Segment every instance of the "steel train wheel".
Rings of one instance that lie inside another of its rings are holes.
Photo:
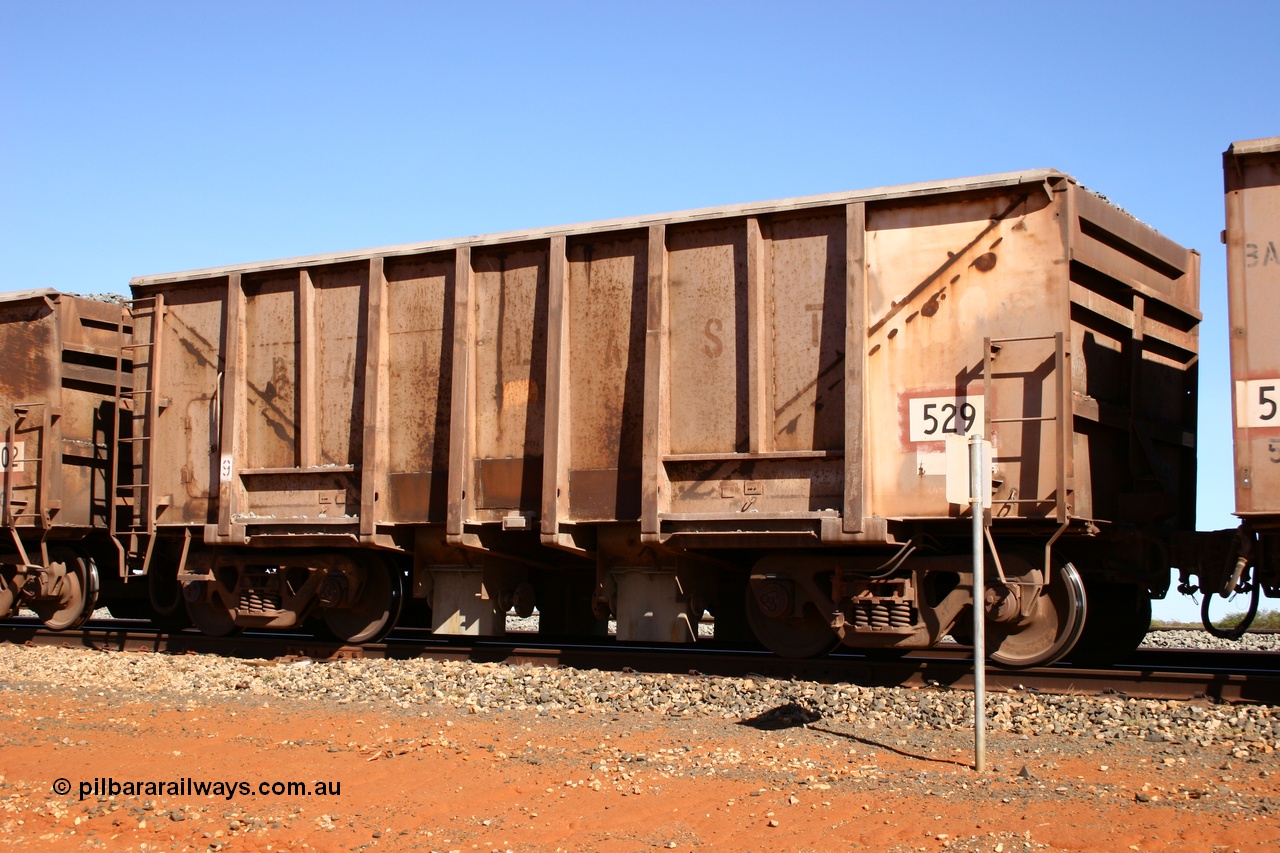
[[[988,655],[991,661],[1006,668],[1026,668],[1052,663],[1067,654],[1080,637],[1086,618],[1086,595],[1079,573],[1071,563],[1063,563],[1052,568],[1049,586],[1037,594],[1027,619],[1013,627],[988,623],[987,644],[993,651]],[[1032,570],[1025,576],[1029,579],[1040,576],[1040,570]]]
[[[1138,648],[1149,630],[1151,619],[1151,601],[1142,585],[1099,582],[1085,583],[1088,602],[1088,615],[1081,636],[1066,657],[1074,664],[1099,667],[1109,666],[1126,658]]]
[[[241,628],[235,624],[233,610],[225,606],[220,596],[215,592],[211,598],[206,595],[205,585],[210,582],[204,581],[195,581],[184,586],[183,591],[187,613],[192,623],[200,632],[212,637],[226,637],[239,633]]]
[[[31,602],[30,606],[48,629],[58,631],[79,629],[90,618],[95,607],[99,590],[99,580],[96,566],[89,556],[67,549],[59,549],[50,554],[51,566],[61,564],[65,570],[61,593],[57,599],[44,599]]]
[[[824,655],[839,645],[839,639],[828,623],[811,603],[806,602],[803,607],[804,616],[768,616],[763,613],[749,583],[745,595],[746,621],[761,644],[771,652],[781,657],[792,659],[804,659]]]
[[[16,613],[16,602],[17,598],[13,588],[11,579],[4,574],[0,574],[0,619],[7,618]]]
[[[349,607],[323,609],[323,617],[326,627],[341,642],[355,644],[378,642],[394,628],[403,606],[404,596],[404,578],[402,573],[392,567],[379,563],[370,563],[365,570],[365,576],[358,600]]]

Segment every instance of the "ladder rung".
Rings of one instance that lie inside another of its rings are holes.
[[[1032,417],[1008,418],[994,418],[989,421],[993,424],[1000,423],[1037,422],[1057,421],[1059,417],[1055,416]]]
[[[151,440],[152,436],[141,436],[137,437],[127,438],[121,438],[117,440],[122,443],[127,443],[147,441]]]
[[[154,346],[154,342],[147,343],[122,345],[121,347],[122,350],[128,349],[129,350],[144,348],[149,348]]]

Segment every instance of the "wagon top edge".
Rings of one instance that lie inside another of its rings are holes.
[[[0,303],[10,304],[31,301],[42,301],[48,298],[54,298],[62,295],[60,291],[47,287],[4,293],[0,294]]]
[[[1249,140],[1238,141],[1231,143],[1226,153],[1235,156],[1245,156],[1280,152],[1280,136],[1269,137]]]
[[[1033,169],[965,178],[887,186],[868,189],[695,209],[463,237],[450,238],[358,250],[345,251],[134,277],[129,284],[134,288],[214,278],[238,273],[245,274],[282,269],[421,253],[467,246],[482,246],[549,238],[553,236],[640,228],[660,224],[678,224],[729,216],[764,215],[821,206],[874,201],[889,201],[1043,183],[1051,179],[1064,179],[1077,183],[1070,175],[1054,169]]]

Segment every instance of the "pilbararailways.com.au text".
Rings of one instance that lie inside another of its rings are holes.
[[[237,797],[274,796],[341,796],[341,781],[265,781],[254,783],[242,780],[197,780],[187,777],[174,780],[140,780],[134,779],[118,780],[113,777],[98,777],[92,780],[80,781],[78,785],[79,800],[91,797],[130,797],[139,796],[196,797],[213,796],[231,800]],[[54,782],[54,791],[64,795],[70,792],[70,782],[63,777]]]

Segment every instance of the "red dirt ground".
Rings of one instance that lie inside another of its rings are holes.
[[[809,850],[1187,850],[1280,850],[1280,761],[1275,753],[1236,757],[1229,746],[1164,745],[1137,741],[1115,745],[1057,735],[1029,738],[993,732],[989,742],[989,771],[980,778],[970,767],[972,732],[884,732],[835,723],[766,730],[722,720],[603,714],[462,714],[446,709],[403,711],[317,701],[287,707],[247,695],[201,705],[195,697],[174,697],[122,704],[30,686],[0,690],[0,835],[10,849],[66,850],[329,851],[376,850],[468,851]],[[230,781],[258,784],[292,780],[341,785],[337,795],[205,794],[79,796],[80,786],[102,776],[121,782]],[[72,783],[65,797],[50,790],[56,778]]]

